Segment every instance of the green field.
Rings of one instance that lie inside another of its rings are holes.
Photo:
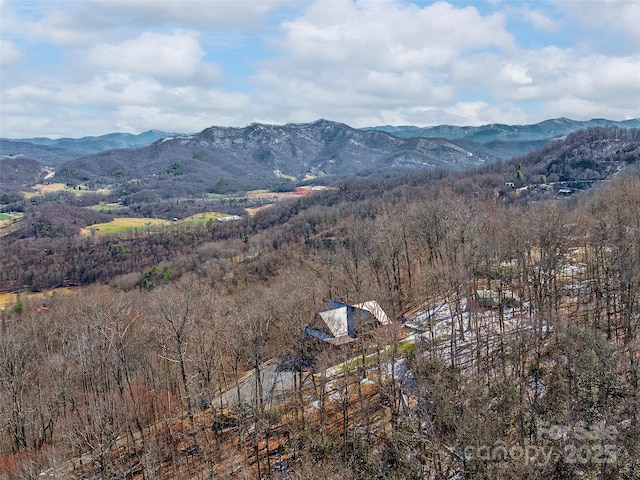
[[[125,232],[132,229],[143,228],[149,228],[154,226],[178,224],[182,225],[187,224],[192,224],[205,223],[228,215],[216,212],[204,212],[187,217],[177,221],[173,221],[154,218],[145,218],[117,217],[110,222],[91,225],[85,229],[99,235]]]
[[[100,235],[104,234],[121,233],[132,229],[149,227],[169,223],[169,221],[152,218],[138,218],[118,217],[110,222],[99,224],[95,224],[88,227],[86,229]]]
[[[6,214],[8,213],[0,213],[0,221],[8,221],[17,220],[23,217],[25,215],[24,214],[20,212],[15,212],[17,213]]]
[[[118,204],[106,204],[104,205],[95,205],[88,207],[92,210],[102,212],[109,212],[115,210],[117,210],[123,208],[122,205]]]
[[[25,215],[21,212],[17,212],[12,214],[0,213],[0,237],[3,237],[16,230],[20,222],[18,221]]]
[[[226,214],[222,214],[217,212],[204,212],[187,217],[179,221],[178,223],[205,223],[211,220],[217,220],[218,218],[226,216]]]

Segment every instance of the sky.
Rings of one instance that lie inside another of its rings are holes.
[[[437,125],[530,124],[553,118],[626,120],[640,115],[640,0],[609,0],[453,1],[363,0],[0,0],[0,136],[5,138],[78,137],[116,132],[140,133],[152,129],[193,134],[211,126],[245,126],[255,122],[271,124],[304,123],[324,118],[357,128],[382,125]]]

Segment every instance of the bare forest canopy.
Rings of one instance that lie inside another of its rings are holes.
[[[343,181],[338,188],[278,205],[253,217],[229,224],[212,223],[141,231],[135,230],[124,236],[103,238],[79,235],[83,227],[109,221],[117,211],[106,209],[98,212],[84,207],[99,203],[100,195],[75,196],[67,191],[25,200],[18,196],[4,206],[4,211],[22,211],[25,215],[14,232],[0,239],[3,252],[0,274],[0,291],[45,290],[57,287],[111,282],[118,275],[133,274],[190,253],[194,250],[209,243],[261,233],[273,237],[273,244],[300,243],[326,227],[317,217],[325,215],[344,219],[353,216],[375,216],[378,210],[398,198],[410,199],[427,191],[433,195],[446,188],[478,200],[499,197],[508,202],[522,202],[555,198],[561,192],[575,193],[610,178],[627,167],[633,167],[640,156],[640,130],[599,127],[578,132],[526,156],[506,162],[498,162],[465,172],[451,172],[443,170],[427,170],[409,177]],[[195,199],[133,204],[116,213],[147,217],[182,218],[207,208],[230,214],[242,214],[247,203],[224,200]],[[176,271],[192,270],[194,267],[179,267]],[[108,193],[105,200],[116,200]]]
[[[73,226],[102,222],[109,213],[80,213],[79,197],[43,197],[34,204],[10,197],[12,209],[22,208],[28,227],[1,238],[0,289],[41,291],[60,286],[86,286],[36,299],[20,297],[0,313],[0,478],[240,478],[349,479],[370,478],[571,479],[575,478],[634,479],[640,475],[639,373],[640,267],[640,130],[601,127],[578,132],[529,155],[463,172],[440,169],[386,179],[342,180],[332,190],[282,202],[236,222],[179,225],[104,237],[74,235]],[[363,333],[349,346],[328,348],[305,337],[304,331],[326,298],[355,304],[375,299],[395,324]],[[58,207],[65,222],[54,220]]]

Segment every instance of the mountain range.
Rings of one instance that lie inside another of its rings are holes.
[[[5,174],[10,164],[13,179],[25,178],[18,175],[20,160],[27,162],[31,173],[37,170],[35,161],[56,171],[50,181],[72,184],[87,184],[93,187],[128,184],[127,190],[155,190],[160,196],[205,193],[231,193],[261,188],[288,190],[305,182],[326,183],[345,177],[387,177],[434,168],[462,170],[525,154],[581,129],[598,126],[612,126],[620,128],[640,127],[640,119],[617,122],[599,119],[583,122],[557,118],[533,125],[517,126],[495,124],[478,127],[441,126],[424,128],[414,127],[381,127],[356,129],[344,124],[324,120],[303,124],[269,125],[255,123],[243,128],[213,126],[195,134],[185,135],[152,130],[139,135],[117,134],[77,139],[48,139],[0,140],[0,158]]]
[[[480,126],[458,126],[444,125],[429,127],[401,126],[390,126],[368,127],[367,130],[378,130],[385,131],[399,137],[407,138],[420,137],[436,137],[449,139],[466,140],[485,144],[493,142],[518,142],[547,140],[564,136],[581,129],[602,126],[617,126],[623,128],[640,128],[640,118],[621,121],[614,121],[603,119],[594,119],[587,121],[577,121],[565,118],[547,120],[536,124],[526,125],[491,124]]]
[[[255,124],[242,128],[210,127],[195,135],[168,137],[140,149],[112,150],[72,160],[57,168],[55,180],[73,183],[112,184],[121,179],[133,179],[147,183],[187,182],[191,184],[199,183],[203,189],[217,192],[247,190],[258,188],[289,188],[306,180],[332,181],[340,177],[382,177],[434,167],[461,169],[497,160],[478,147],[468,148],[468,141],[421,138],[399,138],[385,132],[358,130],[343,124],[322,120],[307,124],[288,124],[282,126]]]
[[[444,125],[429,127],[403,126],[387,126],[369,127],[368,130],[383,131],[402,138],[428,137],[445,138],[449,140],[465,140],[480,144],[493,155],[502,159],[507,159],[522,155],[545,146],[554,139],[561,138],[581,129],[603,126],[615,126],[623,128],[640,128],[640,118],[632,119],[618,122],[604,119],[594,119],[586,121],[578,121],[565,118],[545,120],[537,124],[525,125],[491,124],[480,126],[460,126]]]
[[[79,138],[69,138],[51,139],[43,137],[19,139],[10,139],[0,138],[0,157],[12,157],[18,155],[34,159],[46,165],[54,166],[79,157],[114,149],[134,148],[146,146],[160,139],[177,134],[156,130],[150,130],[137,135],[128,133],[112,133],[100,136],[90,136]]]

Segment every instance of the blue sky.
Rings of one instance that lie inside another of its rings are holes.
[[[363,1],[341,0],[187,0],[0,0],[0,136],[14,138],[100,135],[116,131],[136,133],[151,129],[191,133],[212,126],[244,126],[254,122],[278,124],[308,122],[323,118],[358,127],[381,125],[478,125],[490,123],[526,124],[561,117],[583,120],[594,118],[621,120],[640,117],[640,4],[637,0],[467,1],[446,2],[374,0]]]

